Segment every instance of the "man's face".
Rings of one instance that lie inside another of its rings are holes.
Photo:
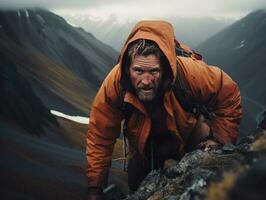
[[[133,59],[131,64],[129,68],[129,72],[131,80],[132,83],[135,89],[137,95],[140,100],[144,102],[153,100],[156,96],[158,92],[159,85],[161,81],[162,73],[162,69],[160,65],[160,58],[152,54],[151,55],[145,56],[137,56]]]

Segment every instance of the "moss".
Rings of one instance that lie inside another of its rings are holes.
[[[240,168],[240,169],[232,171],[225,172],[221,181],[219,182],[211,182],[206,194],[206,200],[214,200],[212,199],[219,200],[228,200],[228,193],[235,183],[240,173],[244,171],[244,168]]]
[[[160,191],[156,191],[152,196],[147,199],[148,200],[159,200],[163,199],[163,193]]]
[[[253,143],[252,143],[250,147],[251,151],[265,151],[266,149],[266,130],[264,130],[262,129],[260,133],[260,135],[258,139]]]

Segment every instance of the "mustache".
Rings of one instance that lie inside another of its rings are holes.
[[[139,86],[138,89],[146,90],[155,89],[155,86],[154,85],[150,85],[148,86]]]

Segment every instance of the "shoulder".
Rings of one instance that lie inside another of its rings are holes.
[[[115,65],[107,75],[104,81],[105,82],[111,81],[114,82],[119,82],[121,77],[121,73],[120,66],[118,63],[117,65]]]
[[[202,60],[198,60],[188,57],[183,57],[177,56],[177,61],[179,69],[184,75],[193,76],[201,77],[206,74],[203,73],[208,73],[220,75],[222,71],[220,68],[213,66],[209,65]]]
[[[119,64],[113,67],[113,68],[108,74],[104,80],[100,88],[97,93],[96,98],[95,96],[95,101],[97,101],[101,99],[105,101],[106,102],[116,102],[117,99],[121,89],[122,88],[121,85],[120,81],[121,77],[121,72]]]
[[[202,84],[204,85],[205,83],[209,85],[209,84],[215,87],[216,83],[218,86],[222,78],[225,73],[219,68],[215,66],[208,65],[208,64],[201,60],[196,60],[191,58],[183,57],[179,57],[178,55],[177,59],[178,67],[178,71],[179,73],[183,78],[187,85],[188,84],[194,84],[200,86],[197,84]]]

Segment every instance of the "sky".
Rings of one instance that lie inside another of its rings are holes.
[[[182,17],[203,17],[238,18],[242,17],[252,11],[256,9],[266,8],[266,0],[0,0],[0,8],[3,9],[9,8],[38,7],[43,7],[59,14],[61,13],[80,14],[87,14],[93,17],[107,18],[111,15],[115,15],[119,18],[133,19],[146,18],[156,18],[173,17],[177,16]]]

